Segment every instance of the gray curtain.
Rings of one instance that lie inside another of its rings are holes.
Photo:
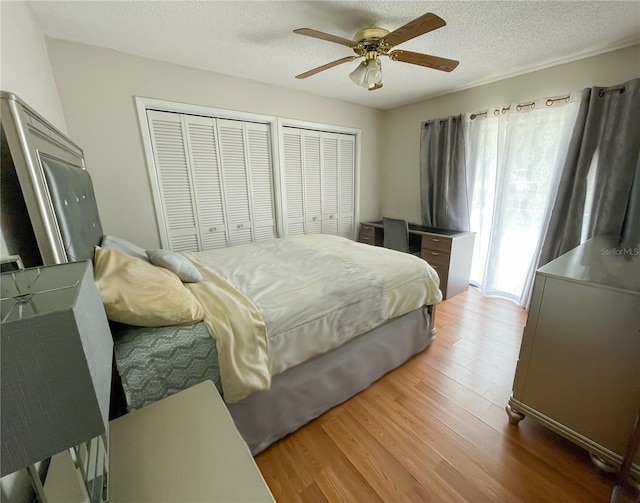
[[[554,206],[538,264],[543,265],[580,244],[587,193],[587,178],[591,169],[595,169],[592,204],[589,210],[590,216],[587,225],[587,238],[600,234],[622,235],[624,221],[637,224],[637,220],[627,217],[627,211],[633,209],[630,205],[631,191],[640,152],[640,79],[635,79],[621,85],[608,88],[594,87],[583,91],[582,101],[574,129]]]
[[[635,174],[632,187],[630,193],[629,201],[622,232],[621,247],[630,248],[640,247],[640,154],[636,164]]]
[[[422,219],[423,225],[433,227],[465,231],[469,231],[469,210],[466,177],[465,156],[465,143],[462,116],[451,116],[447,118],[438,119],[424,123],[422,129],[420,148],[420,186]]]

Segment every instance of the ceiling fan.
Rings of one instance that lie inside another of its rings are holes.
[[[355,83],[372,91],[383,87],[380,56],[388,56],[391,60],[413,64],[448,72],[453,70],[459,65],[458,61],[425,54],[401,50],[390,50],[395,46],[421,35],[445,26],[446,22],[438,16],[432,13],[427,13],[391,32],[383,28],[375,27],[363,29],[355,34],[352,40],[329,34],[308,28],[294,29],[295,33],[337,43],[352,48],[356,55],[345,57],[297,75],[296,78],[303,79],[338,65],[363,57],[365,58],[349,76]]]

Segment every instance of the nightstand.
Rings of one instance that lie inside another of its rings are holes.
[[[109,499],[111,503],[177,502],[271,502],[275,501],[215,386],[210,380],[197,385],[110,422],[110,471],[109,476],[110,488]]]

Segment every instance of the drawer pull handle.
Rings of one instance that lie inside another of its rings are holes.
[[[432,266],[433,269],[437,269],[440,267],[433,265]]]
[[[440,239],[433,238],[432,241],[435,242],[440,242]]]
[[[439,256],[439,253],[433,252],[431,252],[431,255],[435,256]]]

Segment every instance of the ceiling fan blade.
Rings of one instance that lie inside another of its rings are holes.
[[[374,91],[383,87],[383,83],[379,83],[381,84],[375,84],[371,87],[367,89],[370,91]]]
[[[413,20],[390,33],[382,40],[390,46],[395,46],[418,36],[442,27],[446,25],[446,22],[438,16],[432,13],[427,13]]]
[[[357,46],[357,43],[351,40],[341,37],[329,34],[312,29],[308,28],[301,28],[292,31],[295,33],[312,37],[336,43],[350,47],[354,47]]]
[[[396,50],[389,53],[389,57],[393,60],[427,67],[447,72],[450,72],[458,66],[459,61],[434,56],[415,52],[400,50]]]
[[[313,69],[298,75],[294,78],[303,79],[333,67],[353,60],[359,56],[348,56]]]

